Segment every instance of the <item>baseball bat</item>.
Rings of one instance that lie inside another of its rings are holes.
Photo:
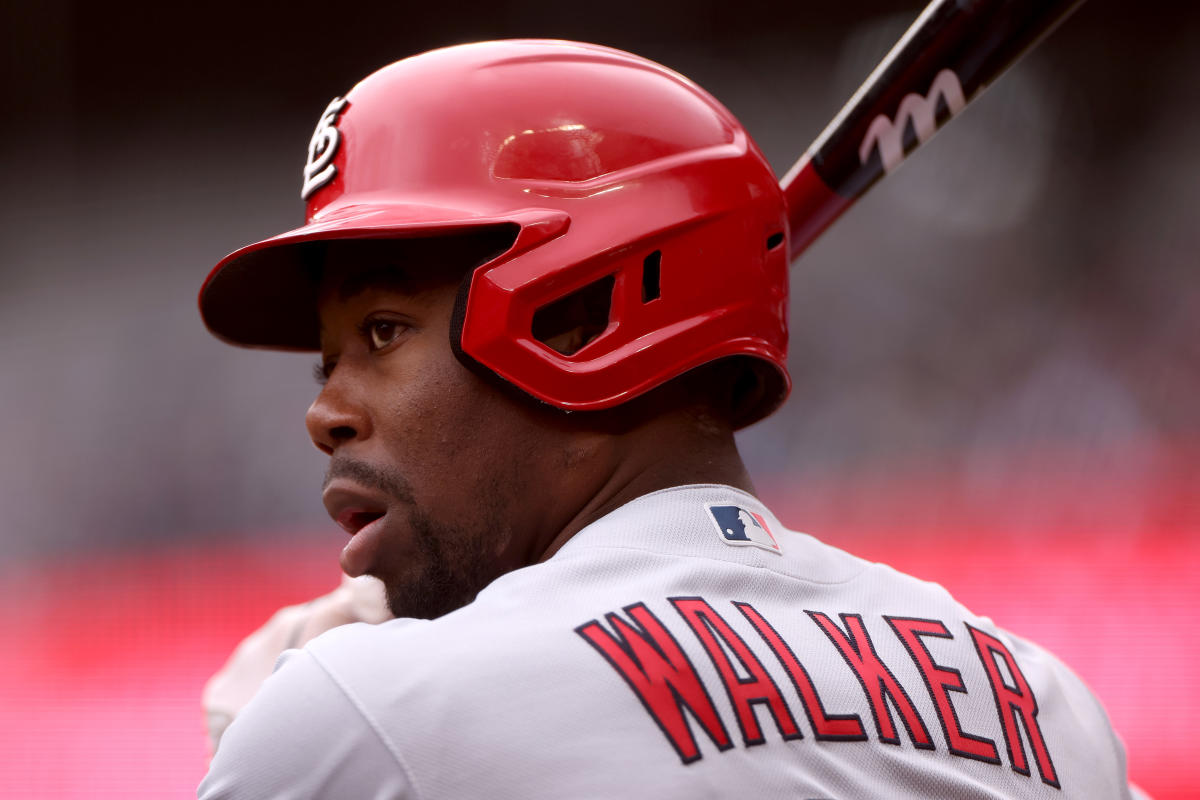
[[[791,260],[797,258],[822,232],[884,175],[893,171],[914,150],[981,93],[994,80],[1082,4],[1083,0],[933,0],[780,182],[787,202]]]

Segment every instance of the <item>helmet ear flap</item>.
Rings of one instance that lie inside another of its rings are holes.
[[[492,228],[495,239],[495,246],[488,255],[472,264],[464,271],[457,288],[449,325],[449,343],[453,353],[459,362],[478,377],[512,397],[563,413],[570,413],[565,409],[561,409],[530,393],[524,391],[476,359],[463,348],[463,335],[471,289],[477,272],[488,267],[498,258],[506,254],[512,255],[522,249],[516,246],[523,229],[519,224],[506,223]]]
[[[615,279],[614,275],[606,275],[567,295],[537,309],[532,316],[531,325],[532,338],[563,356],[572,356],[603,333],[610,326]]]

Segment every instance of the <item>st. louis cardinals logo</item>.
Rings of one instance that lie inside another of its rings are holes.
[[[331,101],[321,116],[309,144],[306,164],[303,171],[304,179],[301,194],[301,199],[306,200],[315,192],[333,179],[337,171],[336,167],[332,162],[340,143],[340,133],[336,126],[337,118],[347,105],[347,101],[340,96]]]
[[[903,141],[905,127],[911,121],[920,144],[933,136],[938,126],[936,118],[937,98],[942,97],[951,118],[964,108],[966,103],[962,86],[956,74],[951,69],[943,69],[934,77],[927,95],[923,96],[916,93],[908,93],[900,102],[894,122],[884,114],[878,115],[869,126],[859,149],[860,163],[865,164],[877,142],[883,169],[889,173],[897,167],[904,158]]]

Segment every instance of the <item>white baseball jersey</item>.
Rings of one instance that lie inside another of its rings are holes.
[[[434,621],[402,620],[340,627],[281,657],[281,664],[225,735],[199,793],[205,798],[684,798],[1129,798],[1124,752],[1099,703],[1077,677],[1051,655],[965,610],[941,587],[862,560],[782,526],[756,498],[725,486],[700,485],[660,491],[635,500],[584,529],[548,561],[506,574],[487,587],[471,605]]]

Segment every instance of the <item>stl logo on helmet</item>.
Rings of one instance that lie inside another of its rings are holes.
[[[781,554],[781,548],[773,535],[767,522],[762,515],[737,506],[709,505],[708,510],[724,542],[733,546],[755,546]]]
[[[314,193],[333,179],[338,171],[332,162],[340,143],[340,133],[336,126],[337,118],[347,105],[347,101],[340,97],[335,97],[322,113],[308,146],[307,161],[303,171],[304,179],[301,194],[302,200],[307,200]]]

